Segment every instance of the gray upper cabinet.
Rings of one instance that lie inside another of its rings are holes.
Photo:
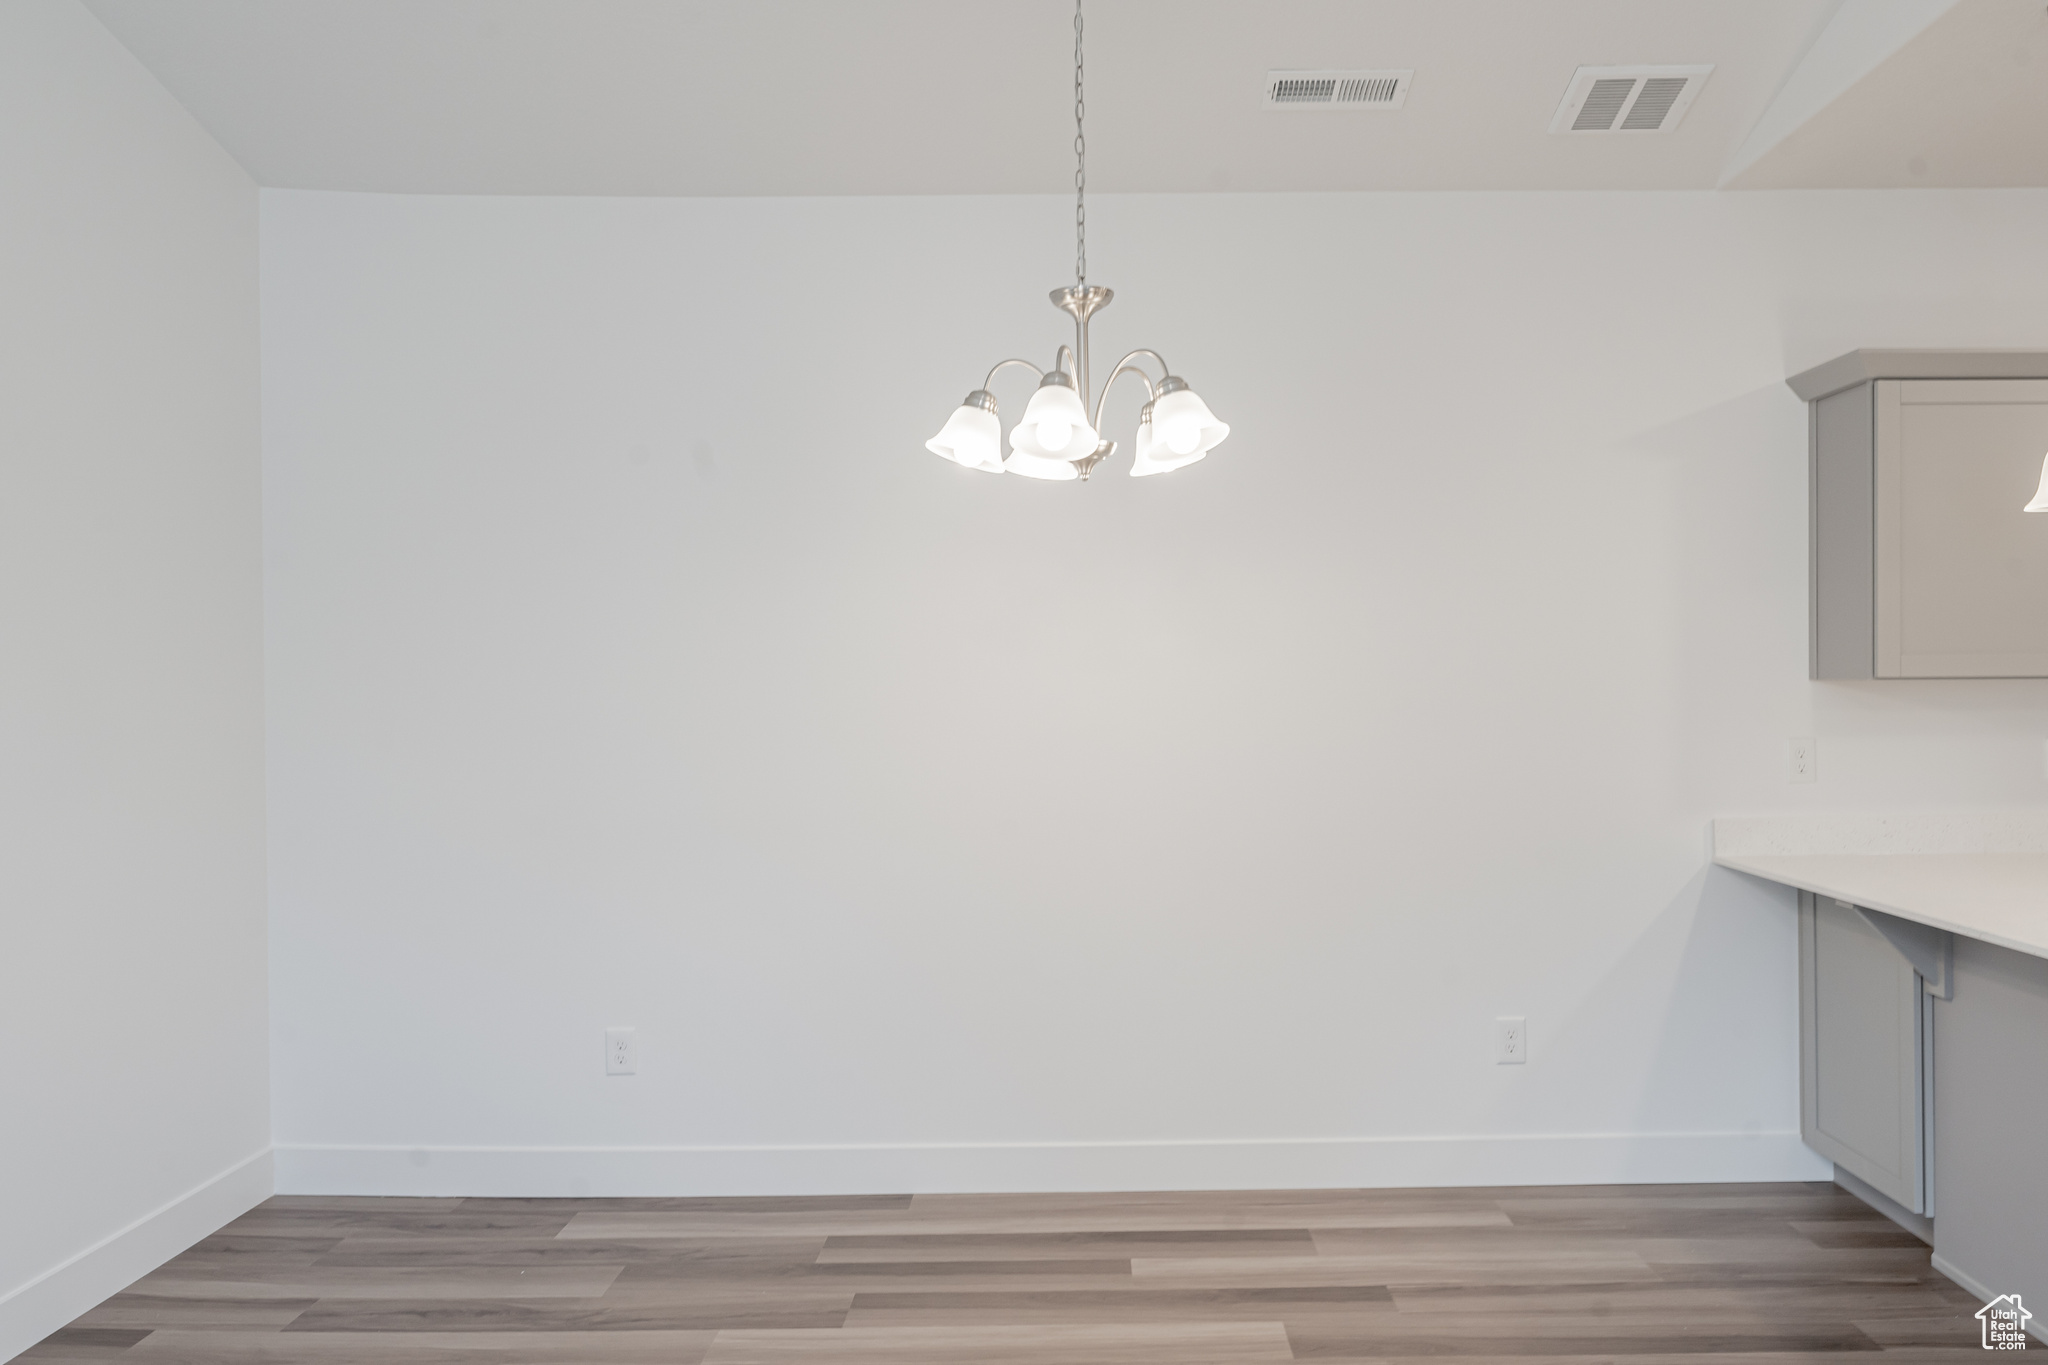
[[[1788,383],[1810,406],[1810,673],[1815,679],[2048,677],[2048,514],[2025,514],[2048,455],[2048,352],[1858,351],[1796,376]]]

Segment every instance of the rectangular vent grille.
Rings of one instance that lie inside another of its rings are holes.
[[[1631,79],[1604,79],[1595,82],[1572,125],[1573,131],[1608,130],[1613,127],[1623,106],[1627,103],[1636,83]]]
[[[1711,65],[1678,67],[1579,67],[1549,127],[1552,133],[1668,132],[1676,128],[1712,70]]]
[[[1634,103],[1620,124],[1624,131],[1652,131],[1662,127],[1688,83],[1688,79],[1667,77],[1646,79]]]
[[[1274,70],[1267,73],[1264,102],[1267,108],[1391,109],[1403,106],[1413,72],[1408,70]]]

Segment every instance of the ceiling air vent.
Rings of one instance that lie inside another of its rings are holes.
[[[1267,108],[1366,109],[1391,109],[1403,106],[1413,73],[1412,69],[1396,70],[1272,70],[1267,73],[1264,102]]]
[[[1677,126],[1713,68],[1702,66],[1578,67],[1550,126],[1551,133],[1666,132]]]

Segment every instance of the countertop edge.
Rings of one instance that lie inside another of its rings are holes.
[[[1868,894],[1866,890],[1831,884],[1819,877],[1802,874],[1798,867],[1785,865],[1822,857],[1834,861],[1844,858],[1868,859],[1876,863],[1890,857],[1914,855],[1860,854],[1805,855],[1785,854],[1745,857],[1716,854],[1714,865],[1846,902],[2038,958],[2048,959],[2048,943],[2033,943]]]

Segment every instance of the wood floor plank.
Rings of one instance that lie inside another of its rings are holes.
[[[1290,1345],[1296,1359],[1315,1360],[1357,1358],[1378,1359],[1391,1355],[1427,1355],[1442,1359],[1493,1360],[1564,1355],[1615,1354],[1722,1356],[1731,1353],[1875,1353],[1883,1348],[1853,1324],[1821,1322],[1753,1323],[1736,1320],[1672,1321],[1649,1314],[1616,1316],[1572,1314],[1504,1320],[1422,1317],[1399,1313],[1358,1319],[1334,1331],[1319,1325],[1288,1324]]]
[[[877,1263],[891,1261],[935,1261],[1161,1257],[1219,1257],[1248,1258],[1267,1255],[1293,1257],[1314,1254],[1316,1244],[1307,1229],[1237,1230],[1106,1232],[917,1235],[901,1236],[838,1235],[826,1238],[817,1260],[822,1264]]]
[[[1888,1315],[1859,1319],[1856,1325],[1889,1352],[1917,1351],[1932,1348],[1975,1347],[1983,1359],[1982,1323],[1973,1316],[1981,1306],[1974,1298],[1967,1304],[1927,1312],[1920,1316]]]
[[[711,1212],[727,1214],[841,1212],[902,1212],[912,1208],[911,1194],[892,1195],[812,1196],[746,1196],[609,1198],[467,1198],[458,1202],[464,1213],[645,1212]]]
[[[827,1211],[785,1214],[578,1212],[560,1233],[561,1238],[648,1239],[664,1237],[890,1235],[1099,1232],[1210,1231],[1249,1229],[1293,1230],[1318,1227],[1508,1227],[1511,1220],[1497,1208],[1369,1212],[1347,1208],[1318,1211],[1309,1205],[1246,1205],[1231,1207],[1201,1206],[1178,1210],[1167,1207],[1081,1209],[1056,1207],[1038,1213],[1023,1205],[1010,1205],[1006,1211],[968,1209],[928,1211],[918,1206],[899,1216]]]
[[[1875,1219],[1824,1221],[1790,1221],[1791,1228],[1818,1246],[1829,1248],[1856,1247],[1887,1247],[1912,1249],[1927,1245],[1921,1239],[1889,1220],[1880,1217]]]
[[[148,1329],[132,1329],[104,1326],[88,1326],[75,1323],[58,1331],[14,1359],[18,1361],[105,1359],[121,1354],[151,1334]]]
[[[372,1200],[368,1208],[357,1210],[342,1208],[300,1210],[273,1208],[269,1201],[230,1223],[223,1231],[233,1235],[304,1237],[339,1237],[374,1233],[388,1238],[415,1237],[477,1236],[502,1234],[552,1237],[575,1215],[572,1211],[537,1212],[533,1211],[483,1212],[398,1210],[373,1207],[381,1202]]]
[[[312,1262],[317,1267],[403,1268],[514,1267],[614,1264],[668,1267],[713,1276],[794,1276],[803,1274],[815,1263],[826,1242],[823,1238],[769,1238],[655,1239],[640,1241],[610,1241],[500,1235],[389,1238],[373,1234],[346,1238]]]
[[[1759,1214],[1782,1218],[1836,1215],[1856,1219],[1882,1218],[1869,1205],[1840,1189],[1797,1187],[1740,1191],[1712,1185],[1647,1190],[1641,1187],[1602,1187],[1595,1191],[1553,1191],[1543,1198],[1528,1198],[1517,1192],[1503,1195],[1494,1202],[1511,1214],[1524,1213],[1565,1218],[1588,1213],[1649,1215],[1701,1211]]]
[[[1828,1273],[1867,1275],[1888,1273],[1905,1278],[1925,1277],[1929,1263],[1928,1247],[1824,1248],[1795,1235],[1786,1237],[1706,1238],[1643,1237],[1633,1243],[1645,1261],[1666,1274],[1668,1267],[1714,1267],[1714,1273],[1774,1275],[1811,1268]]]
[[[1463,1187],[1455,1192],[1470,1197],[1492,1200],[1599,1200],[1634,1201],[1673,1198],[1697,1199],[1816,1196],[1854,1201],[1854,1197],[1831,1181],[1812,1182],[1739,1182],[1481,1187]],[[1450,1192],[1425,1188],[1415,1193],[1436,1195]]]
[[[1743,1281],[1676,1283],[1659,1278],[1602,1285],[1480,1285],[1392,1286],[1391,1295],[1402,1313],[1471,1318],[1503,1316],[1516,1319],[1553,1314],[1666,1316],[1674,1321],[1710,1320],[1718,1315],[1758,1322],[1795,1322],[1806,1319],[1867,1325],[1878,1320],[1914,1321],[1952,1311],[1952,1305],[1930,1286],[1807,1280],[1790,1283]]]
[[[386,1268],[334,1267],[294,1267],[268,1271],[244,1266],[232,1277],[207,1268],[189,1269],[173,1263],[135,1283],[130,1292],[167,1298],[242,1299],[384,1300],[398,1298],[451,1300],[564,1298],[585,1299],[601,1297],[624,1268],[621,1264],[519,1267]]]
[[[1201,1259],[1133,1259],[1132,1277],[1140,1282],[1195,1287],[1349,1284],[1414,1285],[1420,1284],[1555,1285],[1659,1278],[1642,1259],[1626,1252],[1570,1252],[1509,1246],[1486,1252],[1339,1254],[1297,1258]]]
[[[718,1331],[730,1329],[816,1329],[842,1326],[852,1295],[785,1295],[775,1296],[718,1295],[679,1300],[668,1298],[597,1302],[562,1299],[504,1300],[324,1300],[299,1316],[284,1333],[311,1332],[565,1332]]]
[[[74,1321],[76,1326],[142,1329],[162,1327],[215,1330],[275,1330],[290,1323],[316,1301],[312,1298],[290,1299],[216,1299],[196,1297],[161,1296],[125,1291],[103,1302]]]
[[[1726,1229],[1729,1236],[1747,1229],[1778,1231],[1793,1221],[1870,1223],[1885,1220],[1859,1201],[1845,1195],[1734,1196],[1719,1198],[1697,1195],[1652,1198],[1558,1199],[1536,1200],[1502,1199],[1496,1205],[1519,1227],[1590,1230],[1622,1229],[1632,1235],[1658,1234],[1669,1236],[1711,1235],[1716,1229]]]
[[[809,1286],[855,1294],[866,1292],[923,1292],[935,1290],[958,1292],[1072,1291],[1131,1285],[1128,1261],[979,1260],[947,1264],[919,1263],[824,1264],[812,1266],[805,1278]]]
[[[1289,1226],[1314,1225],[1314,1220],[1432,1215],[1489,1214],[1497,1211],[1498,1195],[1480,1192],[1434,1189],[1338,1190],[1301,1191],[1211,1191],[996,1194],[917,1194],[910,1207],[919,1218],[997,1223],[1023,1218],[1032,1222],[1057,1219],[1064,1226],[1082,1227],[1105,1221],[1122,1226],[1129,1218],[1212,1219],[1280,1217]]]
[[[1850,1361],[1863,1365],[1958,1365],[1965,1361],[1984,1361],[1983,1352],[1973,1347],[1970,1351],[1939,1349],[1915,1350],[1909,1354],[1881,1353],[1882,1361],[1862,1348],[1847,1354],[1834,1351],[1718,1351],[1714,1350],[1640,1353],[1599,1351],[1585,1354],[1533,1354],[1520,1358],[1539,1361],[1544,1365],[1675,1365],[1679,1362],[1696,1361],[1703,1365],[1850,1365]],[[1420,1355],[1375,1355],[1367,1357],[1318,1356],[1318,1365],[1445,1365],[1449,1362],[1516,1357],[1450,1356],[1435,1353]]]
[[[352,1214],[443,1213],[456,1211],[471,1201],[463,1197],[283,1195],[275,1195],[263,1203],[262,1210],[270,1212],[340,1212]]]
[[[186,1262],[215,1264],[225,1266],[246,1262],[275,1266],[312,1264],[321,1256],[338,1247],[344,1239],[339,1236],[302,1237],[282,1237],[238,1234],[223,1231],[201,1241],[182,1254],[180,1259]]]
[[[301,1333],[267,1335],[162,1331],[147,1338],[121,1358],[142,1365],[699,1365],[717,1334],[709,1331],[396,1333],[374,1335]]]
[[[1139,1287],[1089,1290],[994,1292],[871,1292],[855,1294],[847,1326],[1018,1325],[1040,1323],[1136,1323],[1273,1320],[1397,1312],[1391,1293],[1378,1284],[1199,1289]]]
[[[929,1327],[845,1328],[831,1332],[721,1332],[701,1365],[1193,1365],[1242,1365],[1292,1359],[1284,1329],[1277,1323],[1204,1323],[1200,1324],[1038,1325],[1027,1327]]]
[[[973,1259],[954,1261],[896,1261],[811,1264],[806,1273],[811,1280],[829,1279],[874,1285],[883,1280],[940,1281],[954,1288],[961,1279],[987,1279],[1000,1282],[1037,1277],[1128,1277],[1131,1273],[1130,1259],[1075,1259],[1029,1258],[1025,1259]]]
[[[1423,1229],[1398,1230],[1333,1228],[1315,1230],[1310,1237],[1319,1255],[1442,1256],[1470,1255],[1479,1258],[1515,1255],[1530,1257],[1559,1253],[1634,1255],[1647,1238],[1614,1231],[1592,1232],[1533,1228]],[[1811,1251],[1811,1242],[1791,1232],[1788,1226],[1779,1228],[1778,1239],[1789,1251]]]

